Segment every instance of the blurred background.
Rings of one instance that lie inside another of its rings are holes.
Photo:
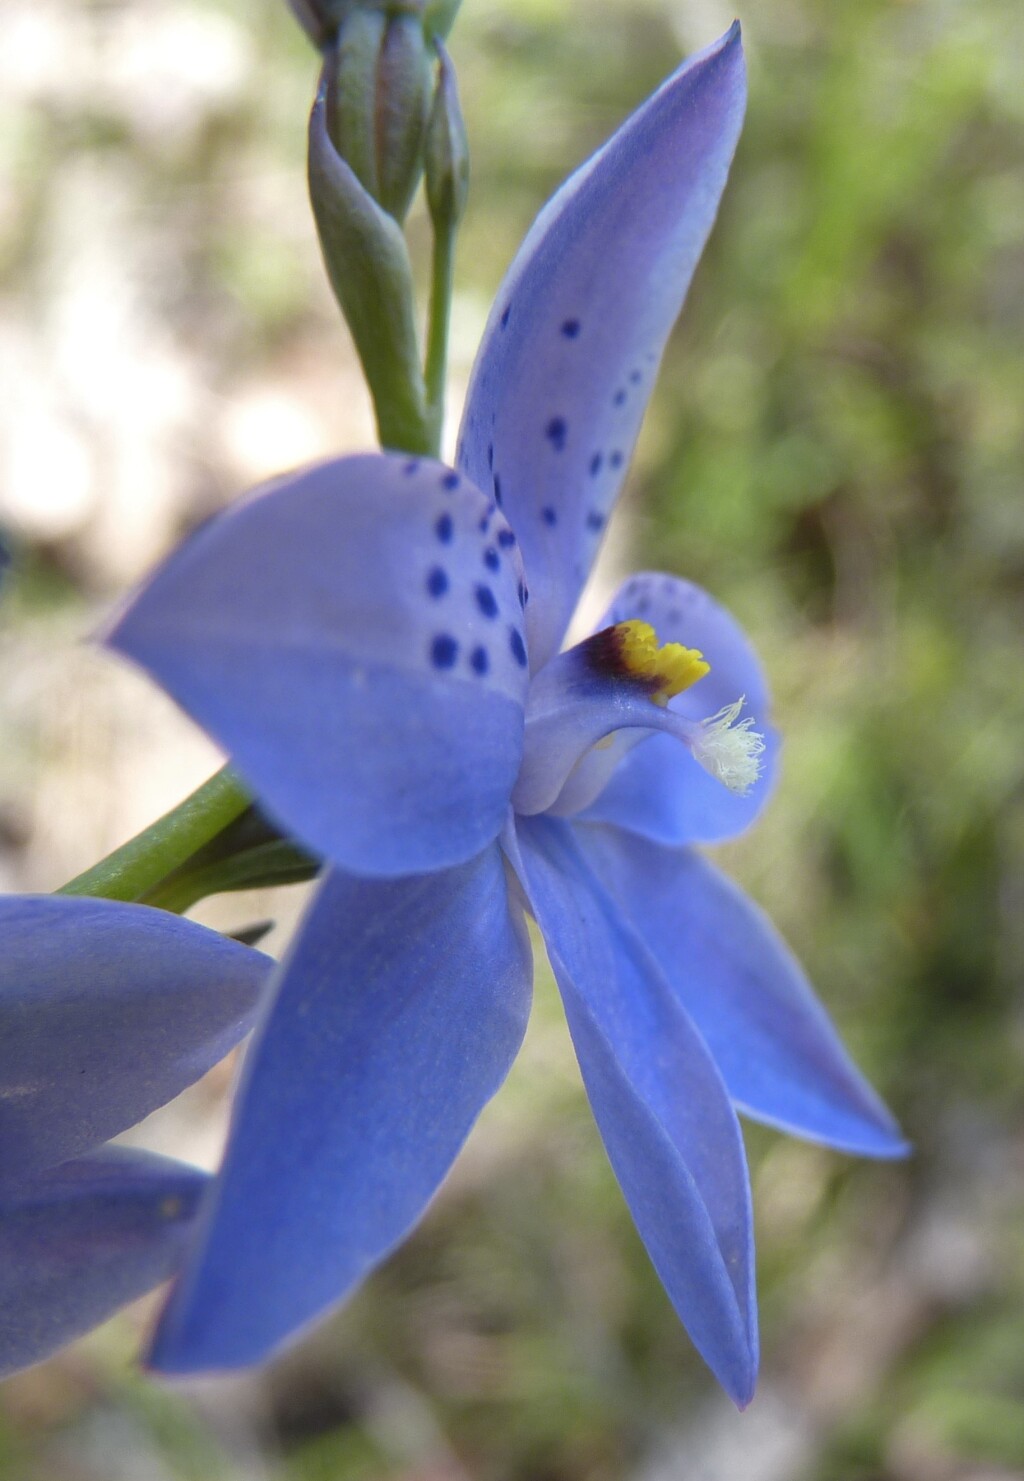
[[[721,216],[663,370],[601,577],[651,562],[701,581],[738,613],[765,654],[787,743],[784,779],[762,823],[717,856],[775,916],[853,1048],[918,1148],[907,1165],[871,1165],[750,1127],[765,1357],[759,1397],[742,1418],[719,1394],[677,1323],[639,1244],[592,1126],[546,969],[525,1053],[417,1234],[344,1310],[266,1372],[176,1386],[144,1380],[131,1360],[154,1309],[146,1302],[0,1391],[0,1481],[1010,1481],[1024,1477],[1024,1010],[1024,811],[1021,800],[1024,370],[1024,24],[1015,0],[750,0],[742,14],[752,74],[749,118]],[[281,0],[2,0],[0,41],[0,516],[17,561],[0,616],[0,886],[50,890],[173,803],[217,763],[209,744],[148,683],[85,644],[112,601],[187,529],[260,477],[323,453],[372,443],[372,422],[347,337],[325,286],[304,193],[304,129],[317,61]],[[461,241],[452,369],[453,420],[491,297],[519,239],[547,194],[685,54],[716,37],[734,13],[717,0],[468,0],[452,38],[473,153],[472,203]],[[144,1144],[213,1165],[232,1068],[224,1066],[136,1134]],[[282,935],[302,903],[297,891],[209,904],[205,918],[225,926],[272,915]],[[410,230],[422,266],[429,235],[421,207]]]

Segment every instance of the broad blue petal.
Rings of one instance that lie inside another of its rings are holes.
[[[689,720],[707,717],[744,695],[758,731],[765,737],[761,777],[746,797],[731,793],[697,764],[687,750],[665,735],[651,737],[619,759],[607,785],[582,815],[588,820],[609,822],[665,844],[720,841],[740,833],[753,822],[771,794],[777,772],[779,738],[768,722],[770,700],[763,670],[751,643],[734,617],[698,585],[659,572],[641,572],[625,581],[598,627],[636,617],[653,624],[661,642],[678,642],[700,650],[712,667],[709,675],[670,701],[670,710]],[[595,762],[606,766],[609,759],[598,755]]]
[[[472,377],[460,439],[459,464],[483,489],[494,489],[522,543],[531,595],[528,615],[532,665],[542,666],[558,648],[622,481],[662,353],[714,219],[738,137],[745,103],[745,73],[738,25],[718,42],[683,65],[553,197],[532,227],[499,291]]]
[[[588,1095],[610,1159],[652,1261],[697,1348],[731,1397],[742,1406],[752,1397],[758,1359],[752,1224],[748,1175],[739,1128],[720,1077],[703,1042],[644,946],[620,921],[614,905],[578,850],[570,823],[533,818],[519,824],[521,875],[560,987]]]
[[[284,967],[279,995],[249,1056],[225,1162],[197,1259],[176,1290],[157,1334],[152,1363],[167,1372],[228,1368],[258,1362],[348,1293],[410,1230],[439,1186],[482,1107],[502,1083],[523,1036],[530,1001],[531,961],[521,914],[510,908],[501,856],[496,845],[467,864],[435,874],[386,882],[329,874]]]
[[[880,1157],[899,1157],[909,1150],[893,1118],[851,1061],[799,965],[766,916],[734,884],[691,849],[668,849],[611,828],[580,827],[576,835],[587,859],[659,965],[674,993],[700,1030],[738,1107],[757,1119],[848,1152]]]
[[[179,1264],[208,1176],[197,1169],[145,1152],[110,1146],[37,1176],[0,1197],[0,1378],[38,1362],[171,1276]]]
[[[0,897],[0,1187],[74,1156],[119,1133],[180,1093],[224,1057],[251,1027],[258,999],[274,964],[268,957],[191,921],[141,905],[71,896]]]
[[[466,479],[434,462],[386,454],[337,459],[270,485],[206,526],[171,557],[119,620],[108,642],[143,665],[223,745],[271,813],[318,852],[359,874],[392,875],[442,867],[471,857],[499,832],[519,763],[526,678],[520,560],[512,535],[499,512]]]

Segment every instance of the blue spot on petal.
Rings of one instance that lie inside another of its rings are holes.
[[[500,567],[500,558],[497,551],[492,547],[488,547],[484,553],[484,563],[489,570],[496,573]]]
[[[498,531],[497,536],[498,545],[506,549],[510,548],[516,544],[516,537],[512,530],[506,528]]]
[[[625,403],[627,396],[625,389],[620,389],[614,394],[613,401],[616,406],[620,406]]]
[[[504,330],[508,324],[511,310],[509,305],[507,306],[502,313],[500,319],[500,327]]]
[[[447,490],[453,490],[459,486],[460,480],[460,475],[454,471],[448,471],[441,477],[441,487]]]
[[[586,524],[590,530],[597,531],[602,529],[605,521],[602,512],[593,510],[588,513]]]
[[[589,472],[591,476],[595,476],[599,473],[603,463],[603,455],[599,452],[592,456],[589,466]]]
[[[445,571],[440,567],[433,567],[429,573],[427,579],[427,590],[432,597],[439,598],[446,593],[449,587],[449,580]]]
[[[619,468],[623,462],[623,455],[621,451],[615,449],[609,456],[609,465],[614,469]]]
[[[517,629],[511,628],[509,640],[511,652],[517,663],[522,667],[527,667],[527,655],[522,636]]]
[[[552,506],[545,506],[541,511],[541,517],[543,521],[547,526],[552,527],[557,523],[557,512]]]
[[[642,380],[642,372],[635,368],[630,374],[629,378],[631,383],[638,386]]]
[[[436,668],[449,669],[455,664],[458,654],[458,643],[451,635],[442,633],[437,635],[433,640],[431,648],[431,660]]]
[[[493,442],[488,445],[487,456],[488,466],[489,470],[493,470],[494,460],[494,446]]]
[[[483,584],[475,587],[475,596],[478,608],[484,616],[493,619],[498,615],[498,604],[491,589]]]
[[[545,429],[545,435],[556,451],[562,451],[566,444],[568,429],[566,421],[563,417],[555,417],[550,420]]]
[[[502,501],[502,493],[501,480],[499,475],[495,474],[493,478],[493,483],[494,495],[496,503],[501,507]]]
[[[561,326],[561,332],[563,336],[569,339],[574,339],[579,335],[580,329],[580,321],[576,319],[566,319]]]
[[[472,668],[475,673],[482,676],[488,672],[489,666],[489,661],[487,651],[483,646],[477,646],[472,652],[470,659],[470,663]]]
[[[448,545],[452,541],[454,530],[453,520],[449,514],[445,513],[440,516],[436,522],[434,527],[436,535],[440,542]]]
[[[419,468],[419,460],[414,459],[405,463],[402,470],[405,475],[410,476],[415,475]]]

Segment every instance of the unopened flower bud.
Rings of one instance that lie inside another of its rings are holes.
[[[454,228],[464,211],[468,191],[469,159],[465,128],[459,101],[454,70],[444,48],[438,43],[437,47],[440,61],[437,84],[427,130],[425,149],[425,177],[429,210],[435,231]]]
[[[423,32],[422,0],[383,0],[349,9],[325,55],[329,81],[327,127],[338,153],[351,167],[364,187],[396,220],[403,220],[422,174],[424,141],[434,81],[434,53]]]

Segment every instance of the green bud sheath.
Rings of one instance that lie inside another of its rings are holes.
[[[309,180],[311,200],[328,276],[352,334],[374,401],[382,446],[416,452],[434,451],[434,437],[428,425],[425,388],[419,363],[412,270],[404,238],[395,220],[376,203],[335,147],[327,129],[329,86],[321,86],[309,120]]]

